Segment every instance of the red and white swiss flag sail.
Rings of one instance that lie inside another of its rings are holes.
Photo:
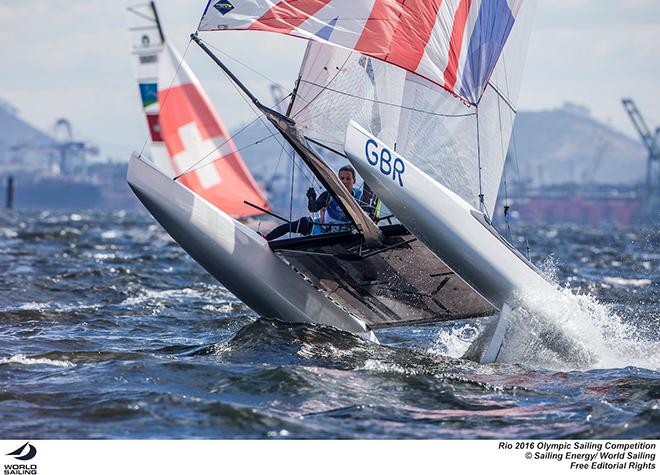
[[[158,91],[160,134],[166,146],[172,170],[176,176],[184,174],[178,181],[222,210],[233,217],[244,217],[261,214],[259,210],[244,204],[244,199],[263,208],[269,209],[265,196],[246,167],[230,137],[196,78],[187,65],[170,46],[166,43],[159,70]]]

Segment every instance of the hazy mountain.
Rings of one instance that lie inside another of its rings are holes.
[[[515,140],[511,140],[507,175],[512,182],[519,181],[512,157],[517,157],[521,181],[531,182],[535,184],[579,183],[592,182],[596,183],[629,184],[642,181],[645,173],[646,153],[640,142],[591,117],[587,109],[579,106],[568,104],[561,108],[544,111],[521,111],[517,116],[514,131]],[[238,134],[235,139],[241,152],[249,168],[260,182],[270,183],[270,194],[279,193],[277,201],[289,201],[291,167],[290,158],[282,152],[278,142],[285,143],[279,134],[256,145],[249,145],[273,133],[258,121]],[[295,195],[302,198],[294,202],[294,207],[299,207],[304,200],[304,190],[311,185],[309,180],[300,176],[300,171],[296,169]]]
[[[578,183],[592,182],[599,183],[632,183],[640,181],[644,178],[647,154],[640,141],[627,136],[591,117],[587,109],[576,105],[566,104],[563,108],[545,111],[521,111],[517,116],[514,129],[515,140],[510,141],[509,156],[517,156],[521,179],[537,184]]]
[[[508,174],[511,181],[518,181],[512,157],[517,157],[521,180],[536,184],[579,183],[592,182],[596,183],[629,184],[642,181],[645,173],[646,152],[640,141],[623,134],[615,129],[592,118],[586,108],[566,103],[562,108],[544,111],[522,111],[518,113],[514,129],[515,140],[510,140]],[[275,177],[273,186],[277,188],[277,180],[284,184],[291,172],[290,160],[284,153],[280,159],[280,147],[274,137],[257,145],[251,146],[241,151],[249,167],[258,178],[268,180]],[[236,139],[239,147],[244,147],[270,134],[262,123],[256,122],[238,135]],[[277,135],[278,140],[283,143],[283,139]]]
[[[18,116],[17,110],[7,103],[0,100],[0,161],[8,158],[9,152],[11,147],[17,145],[42,145],[52,143],[52,139],[47,135],[34,127],[20,118]]]

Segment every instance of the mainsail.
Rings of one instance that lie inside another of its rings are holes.
[[[272,31],[311,39],[303,61],[296,91],[289,114],[307,138],[341,154],[348,122],[354,120],[384,142],[389,144],[437,181],[455,192],[473,206],[493,215],[511,133],[535,1],[475,0],[434,0],[406,2],[387,0],[314,1],[296,0],[273,2],[258,0],[233,4],[221,0],[208,3],[200,24],[200,30],[244,29]],[[402,59],[414,57],[419,60],[414,67]],[[430,31],[419,29],[421,24],[433,26]]]
[[[265,196],[243,162],[235,145],[194,74],[172,45],[164,39],[153,3],[130,9],[134,14],[134,24],[130,27],[134,34],[133,51],[137,59],[137,71],[140,93],[150,132],[152,157],[155,164],[171,177],[182,175],[179,180],[184,185],[233,217],[246,217],[262,213],[243,201],[248,201],[265,209],[269,209]]]

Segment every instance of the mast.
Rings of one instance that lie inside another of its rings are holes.
[[[154,1],[150,1],[150,5],[152,9],[154,16],[154,18],[158,31],[161,41],[161,43],[165,44],[165,39],[161,24],[159,18],[155,3]]]
[[[352,195],[340,181],[333,170],[308,146],[305,138],[296,127],[296,122],[284,115],[263,105],[254,95],[233,73],[199,38],[197,33],[193,33],[190,38],[216,63],[267,118],[287,141],[333,197],[335,198],[342,209],[363,236],[368,247],[377,247],[382,244],[384,237],[377,225],[366,215]]]

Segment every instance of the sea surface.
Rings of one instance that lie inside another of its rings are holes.
[[[0,210],[0,425],[3,438],[27,439],[60,438],[461,438],[660,438],[660,230],[656,228],[595,228],[583,226],[514,226],[514,243],[524,251],[525,235],[529,241],[532,259],[565,288],[553,296],[531,295],[509,314],[519,331],[503,350],[502,364],[479,364],[459,358],[483,327],[479,321],[379,331],[380,346],[334,329],[262,320],[209,276],[146,214],[119,212],[33,212]],[[549,327],[562,331],[561,345],[547,337]]]

